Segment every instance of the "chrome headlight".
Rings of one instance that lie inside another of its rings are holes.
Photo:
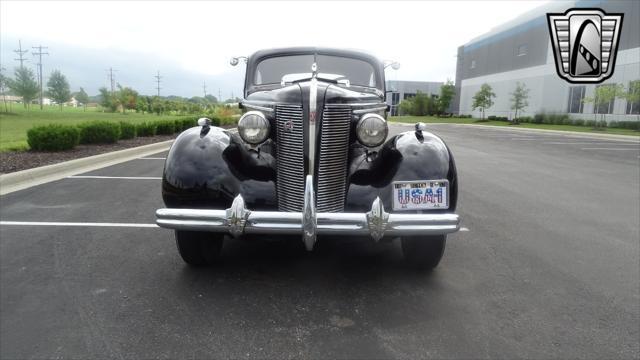
[[[386,139],[388,132],[388,128],[386,120],[381,115],[371,114],[366,114],[358,121],[356,128],[356,134],[359,141],[366,146],[373,147],[381,145]]]
[[[269,122],[261,112],[257,111],[249,111],[240,118],[238,122],[238,132],[242,139],[249,144],[256,145],[261,143],[266,140],[269,135],[270,130],[270,126]]]

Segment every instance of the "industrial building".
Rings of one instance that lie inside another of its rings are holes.
[[[418,91],[433,97],[438,96],[440,92],[440,87],[445,83],[441,82],[406,81],[388,80],[386,82],[387,98],[387,103],[390,107],[389,115],[394,116],[398,116],[398,107],[401,101],[415,96]]]
[[[535,9],[476,38],[458,48],[455,85],[456,95],[452,107],[453,113],[479,115],[479,111],[472,109],[472,98],[483,83],[489,84],[496,95],[493,106],[486,110],[486,115],[513,117],[510,98],[518,82],[524,83],[529,90],[528,106],[521,115],[530,116],[541,112],[552,113],[569,113],[572,118],[594,119],[594,113],[605,114],[608,121],[638,120],[640,116],[640,102],[632,103],[623,98],[618,98],[596,109],[592,103],[582,101],[586,98],[593,97],[596,86],[606,86],[612,84],[623,84],[627,89],[633,81],[640,81],[640,1],[615,1],[592,1],[552,2]],[[546,13],[563,13],[570,8],[600,8],[606,13],[623,13],[624,17],[613,76],[600,84],[572,84],[557,76],[554,56],[546,17]]]

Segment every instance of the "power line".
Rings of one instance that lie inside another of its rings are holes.
[[[28,52],[28,50],[22,50],[21,44],[21,40],[19,40],[19,49],[13,50],[17,55],[18,53],[18,58],[13,60],[20,61],[20,67],[22,70],[23,66],[23,62],[29,60],[24,58],[24,54]]]
[[[117,70],[116,70],[111,67],[107,70],[108,72],[108,76],[110,84],[111,91],[112,95],[115,91],[115,78],[113,73],[119,71]]]
[[[33,47],[31,48],[36,49],[39,51],[37,52],[32,52],[33,56],[39,56],[39,61],[38,65],[39,73],[40,97],[39,95],[40,104],[40,108],[42,111],[43,107],[43,76],[42,65],[43,67],[42,60],[42,55],[49,55],[49,53],[47,52],[43,52],[43,49],[48,49],[48,47],[44,47],[40,45],[41,46]]]
[[[159,71],[157,71],[157,75],[153,76],[156,78],[157,86],[156,85],[157,92],[157,96],[160,97],[160,91],[161,87],[160,86],[162,75],[161,77]]]

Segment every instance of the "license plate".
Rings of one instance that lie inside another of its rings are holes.
[[[449,205],[448,180],[429,180],[427,181],[406,181],[393,183],[393,210],[413,210],[436,209],[448,209]]]

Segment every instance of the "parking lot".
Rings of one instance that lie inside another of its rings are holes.
[[[226,241],[220,266],[196,270],[185,265],[178,255],[172,231],[155,227],[154,210],[163,206],[160,191],[165,152],[9,194],[0,197],[0,358],[77,358],[100,357],[127,358],[225,357],[278,358],[515,358],[639,358],[640,350],[640,146],[638,141],[458,125],[429,125],[453,150],[460,178],[459,210],[464,230],[450,236],[442,263],[433,273],[416,273],[403,265],[399,244],[354,243],[349,241],[321,244],[312,254],[286,243]],[[392,125],[392,133],[412,129],[408,126]]]

